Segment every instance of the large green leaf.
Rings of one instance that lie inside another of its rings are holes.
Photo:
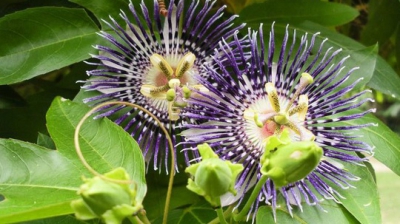
[[[367,45],[375,44],[377,41],[382,47],[395,31],[400,21],[400,2],[397,0],[370,0],[368,10],[369,13],[368,18],[368,22],[365,27],[362,31],[361,36],[361,42]]]
[[[288,23],[293,24],[302,22],[308,20],[327,26],[335,26],[347,23],[351,21],[358,16],[358,11],[352,7],[342,4],[328,2],[309,0],[298,0],[294,1],[290,0],[270,0],[262,3],[250,5],[241,11],[239,15],[241,19],[248,23],[270,23],[274,21],[278,23]]]
[[[359,223],[349,212],[340,205],[331,200],[327,200],[320,203],[327,212],[321,210],[314,206],[310,206],[306,204],[303,204],[303,211],[300,211],[297,207],[293,209],[295,211],[292,218],[284,205],[276,209],[276,223],[290,223],[297,224],[320,223],[340,224],[355,223]],[[256,217],[256,224],[275,223],[271,207],[263,206],[258,209]]]
[[[398,99],[400,98],[400,78],[399,76],[389,64],[380,56],[378,56],[376,62],[376,64],[374,74],[371,79],[367,85],[368,86],[381,92],[385,94],[387,94]]]
[[[346,199],[340,199],[343,205],[359,222],[364,224],[371,223],[369,224],[381,223],[381,217],[379,200],[379,196],[377,190],[377,186],[373,176],[366,166],[364,167],[351,164],[346,164],[346,169],[351,173],[356,176],[360,178],[360,180],[349,183],[356,188],[342,189],[337,189],[340,193]]]
[[[4,196],[5,200],[0,202],[0,219],[2,223],[8,223],[57,216],[72,213],[70,206],[71,201],[78,198],[77,191],[82,182],[82,175],[88,177],[92,176],[81,163],[76,154],[73,141],[74,130],[80,118],[90,109],[84,105],[57,98],[54,101],[47,114],[48,128],[58,150],[50,150],[33,144],[15,140],[8,140],[0,139],[0,189],[0,194]],[[142,201],[146,192],[146,185],[144,175],[144,162],[141,151],[135,141],[121,128],[107,119],[101,119],[97,120],[89,119],[83,126],[79,136],[82,150],[88,162],[97,170],[102,173],[107,172],[117,167],[124,167],[134,181],[137,188],[137,200]]]
[[[141,203],[147,191],[146,187],[144,161],[141,150],[135,140],[119,126],[107,119],[95,120],[89,118],[85,123],[81,130],[79,140],[82,152],[90,165],[96,170],[101,173],[107,172],[117,167],[124,167],[131,176],[132,180],[134,180],[137,188],[137,198]],[[67,157],[76,158],[74,147],[74,142],[73,138],[75,129],[80,120],[89,109],[86,105],[72,102],[58,97],[54,101],[47,114],[47,126],[50,134],[58,150],[66,155]]]
[[[74,9],[51,7],[43,7],[41,8],[33,8],[17,12],[6,16],[0,19],[0,42],[3,43],[0,49],[0,84],[9,84],[19,82],[63,67],[90,57],[89,53],[94,53],[95,51],[91,46],[101,40],[96,33],[99,29],[95,24],[88,16],[83,9]]]
[[[289,29],[290,35],[295,28],[298,39],[302,34],[309,33],[313,34],[319,32],[320,32],[316,39],[315,44],[318,45],[327,38],[327,40],[322,50],[326,50],[330,47],[336,49],[343,49],[343,52],[339,56],[343,57],[348,55],[352,56],[345,63],[347,68],[360,66],[358,63],[358,59],[352,59],[353,51],[357,58],[360,58],[364,54],[365,59],[373,60],[371,53],[376,50],[375,47],[368,48],[356,41],[350,38],[315,23],[309,21],[297,24],[290,24]],[[375,70],[366,70],[372,67],[365,63],[366,69],[362,68],[354,73],[359,75],[353,75],[353,78],[362,76],[365,77],[361,84],[365,83],[370,87],[382,92],[383,93],[392,95],[394,97],[400,97],[400,87],[399,89],[400,78],[394,70],[387,63],[382,57],[378,56],[376,58]],[[287,24],[276,23],[274,26],[276,36],[275,41],[279,44],[283,37]],[[269,36],[268,34],[271,29],[270,25],[267,23],[263,25],[264,38],[267,44]],[[254,29],[259,29],[260,24],[245,21],[248,25]],[[372,77],[369,75],[373,73]]]
[[[349,125],[359,125],[371,123],[376,125],[373,126],[365,127],[357,131],[357,135],[361,135],[363,136],[362,140],[375,148],[374,153],[375,151],[374,157],[392,170],[397,174],[400,175],[400,138],[397,134],[392,131],[382,122],[373,115],[369,114],[361,118],[344,122],[342,123]]]
[[[2,156],[0,158],[0,192],[6,199],[0,202],[0,223],[9,223],[41,218],[72,213],[70,206],[70,201],[77,198],[77,190],[82,183],[81,174],[89,175],[82,166],[76,166],[73,162],[58,151],[44,148],[37,145],[16,140],[10,140],[0,139],[0,152]]]

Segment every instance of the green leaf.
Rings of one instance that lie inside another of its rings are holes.
[[[361,36],[361,42],[367,45],[375,44],[377,41],[382,47],[385,43],[395,31],[400,20],[400,2],[397,0],[371,0],[368,5],[368,22],[365,27],[362,31]]]
[[[342,86],[347,86],[355,82],[361,78],[360,82],[355,86],[355,89],[359,88],[363,86],[369,82],[373,75],[376,65],[377,56],[378,50],[378,45],[374,45],[360,50],[345,50],[339,54],[341,55],[335,59],[336,64],[344,57],[348,55],[350,56],[344,64],[345,68],[342,71],[340,77],[344,76],[347,72],[353,68],[358,67],[358,69],[352,72],[350,76]]]
[[[89,164],[97,171],[101,173],[106,173],[118,167],[123,167],[131,176],[131,178],[135,183],[137,190],[137,201],[142,202],[147,190],[146,186],[144,161],[141,150],[135,140],[119,126],[107,119],[94,120],[90,117],[86,121],[81,129],[79,141],[82,152]],[[50,135],[54,141],[58,150],[63,153],[64,152],[67,157],[76,158],[73,136],[77,125],[80,120],[90,109],[86,105],[72,102],[58,97],[53,102],[46,116],[47,120],[47,125]],[[75,161],[80,164],[80,161]]]
[[[54,101],[47,114],[47,123],[49,131],[56,145],[57,150],[50,150],[33,144],[15,140],[8,140],[0,139],[0,189],[0,195],[4,196],[5,200],[0,202],[0,222],[10,223],[62,215],[72,213],[70,202],[78,198],[77,191],[82,183],[82,176],[90,177],[92,176],[82,164],[78,158],[74,148],[73,137],[76,125],[80,119],[89,109],[84,105],[71,102],[58,97]],[[137,200],[142,201],[146,191],[146,185],[144,175],[144,161],[141,151],[134,139],[120,127],[107,119],[96,120],[90,119],[85,122],[79,135],[82,150],[88,162],[99,172],[104,173],[118,167],[124,167],[130,175],[137,188]]]
[[[398,99],[400,98],[400,88],[399,82],[400,84],[400,78],[399,76],[389,64],[380,56],[378,56],[377,59],[374,73],[371,79],[367,85],[368,86],[385,94],[389,95]]]
[[[274,21],[278,23],[288,23],[293,24],[302,22],[308,20],[326,26],[335,26],[344,24],[349,22],[358,16],[358,10],[343,4],[310,0],[298,0],[294,1],[290,0],[271,0],[258,4],[254,4],[247,7],[241,11],[239,18],[247,23],[255,24],[264,23],[268,24]]]
[[[169,213],[167,223],[172,224],[184,224],[188,223],[193,224],[201,224],[210,222],[212,220],[217,217],[217,216],[216,212],[212,209],[209,203],[205,201],[201,201],[190,206],[182,209],[179,209],[173,210]],[[153,224],[157,224],[162,223],[162,217],[153,222]]]
[[[98,219],[91,220],[87,220],[85,221],[76,219],[74,215],[67,215],[63,216],[55,217],[43,219],[33,221],[23,222],[20,224],[99,224],[102,222]]]
[[[145,199],[143,203],[145,210],[146,208],[147,216],[151,221],[159,217],[162,217],[164,209],[167,190],[167,187],[165,187],[149,183],[148,192]],[[179,186],[174,186],[172,192],[172,196],[170,204],[170,209],[178,208],[179,207],[186,206],[195,202],[199,201],[199,196],[188,190],[187,191],[186,185],[181,185]]]
[[[287,210],[285,205],[282,204],[279,208],[276,209],[276,223],[291,223],[296,224],[319,223],[341,224],[354,223],[359,223],[349,212],[340,205],[331,200],[326,200],[320,203],[327,212],[325,212],[315,206],[310,206],[304,203],[303,204],[303,211],[302,213],[298,207],[294,207],[293,212],[293,219]],[[256,224],[275,223],[271,206],[263,206],[258,209],[256,217]]]
[[[55,145],[53,141],[49,136],[42,133],[39,133],[38,135],[37,144],[43,147],[50,149],[56,149]]]
[[[345,166],[348,171],[352,174],[360,178],[360,180],[349,183],[356,188],[342,189],[337,187],[337,189],[341,195],[345,197],[345,199],[340,199],[344,207],[361,223],[369,223],[373,224],[377,223],[381,223],[381,217],[378,191],[377,190],[377,186],[373,176],[367,167],[363,167],[352,164],[346,164]]]
[[[80,5],[90,10],[94,14],[101,24],[103,30],[108,30],[111,28],[101,20],[103,19],[111,23],[109,17],[111,16],[121,27],[125,27],[126,22],[119,16],[122,9],[128,17],[133,23],[133,17],[128,5],[129,5],[129,0],[112,0],[114,1],[106,0],[70,0],[70,1]],[[153,14],[153,9],[154,1],[150,0],[143,0],[149,12],[149,15],[152,16]],[[135,9],[138,13],[138,16],[142,18],[140,5],[141,1],[131,1]]]
[[[296,31],[296,37],[299,38],[302,34],[309,33],[313,34],[319,32],[321,33],[316,37],[315,46],[319,45],[324,39],[328,38],[323,48],[323,51],[327,50],[330,46],[336,50],[342,48],[343,52],[337,57],[351,55],[354,50],[357,57],[362,56],[362,54],[366,54],[365,59],[372,60],[372,57],[367,57],[375,50],[372,47],[368,48],[356,41],[350,38],[312,22],[304,22],[299,24],[290,24],[289,28],[289,32],[291,35],[294,28]],[[365,71],[365,75],[368,78],[364,78],[363,83],[368,82],[367,85],[368,86],[382,92],[383,93],[392,95],[394,97],[400,97],[400,89],[398,85],[400,82],[400,78],[392,68],[387,63],[382,57],[377,56],[375,66],[375,70],[366,71],[364,69],[354,72],[361,74]],[[287,24],[276,23],[274,26],[276,36],[275,41],[278,45],[282,41]],[[270,31],[271,27],[265,23],[263,27],[264,39],[268,44],[269,39],[269,35],[267,35]],[[347,68],[352,67],[358,67],[357,60],[353,60],[351,56],[346,62]],[[254,29],[259,29],[259,23],[247,23]],[[372,78],[367,82],[371,72],[373,72]],[[244,34],[248,34],[246,30]]]
[[[43,7],[41,8],[33,8],[17,12],[6,16],[0,19],[0,42],[5,44],[0,49],[0,84],[10,84],[22,81],[86,59],[90,57],[89,53],[95,52],[91,45],[100,42],[100,38],[96,33],[98,29],[94,23],[88,16],[83,9],[74,9],[51,7]]]
[[[374,157],[388,167],[394,172],[400,176],[400,137],[389,128],[372,114],[368,114],[361,118],[353,120],[343,122],[344,124],[349,125],[359,125],[371,123],[376,125],[362,128],[358,132],[357,130],[357,135],[361,135],[363,136],[362,140],[366,143],[375,148],[374,151]]]
[[[78,197],[76,192],[82,182],[80,178],[82,174],[88,174],[82,166],[77,166],[67,157],[55,150],[51,150],[29,143],[16,140],[10,140],[0,139],[0,152],[2,156],[0,158],[0,192],[6,199],[0,202],[0,217],[1,223],[10,223],[72,213],[70,206],[70,201]]]

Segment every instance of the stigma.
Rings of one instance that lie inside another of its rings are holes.
[[[310,84],[313,82],[313,77],[307,73],[302,73],[300,80],[295,92],[290,99],[280,97],[277,92],[276,88],[273,83],[269,82],[265,84],[265,89],[267,96],[265,100],[268,105],[268,110],[259,110],[255,107],[250,107],[244,111],[243,117],[249,122],[253,122],[262,131],[274,124],[273,126],[275,130],[268,135],[262,135],[265,139],[271,135],[280,135],[282,131],[287,128],[295,133],[301,141],[313,141],[316,137],[300,123],[305,121],[308,109],[308,99],[307,95],[300,95],[303,90]]]
[[[140,91],[142,95],[151,99],[156,99],[165,101],[167,104],[169,120],[174,121],[178,120],[180,117],[179,115],[182,108],[187,106],[187,99],[189,99],[192,93],[191,89],[195,89],[203,92],[209,91],[201,85],[196,85],[188,80],[192,80],[191,75],[196,57],[192,52],[188,52],[176,63],[168,60],[162,56],[156,53],[150,56],[150,61],[153,67],[149,73],[153,78],[149,82],[152,84],[146,84],[142,85]]]

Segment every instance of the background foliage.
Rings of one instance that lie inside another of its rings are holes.
[[[104,43],[96,32],[109,29],[101,19],[107,20],[110,15],[122,23],[118,16],[120,10],[128,11],[128,0],[44,0],[40,1],[18,0],[2,0],[0,6],[0,199],[0,223],[17,222],[35,219],[42,219],[31,223],[83,223],[75,220],[73,216],[49,217],[70,214],[69,202],[77,198],[76,191],[80,185],[82,175],[90,176],[75,155],[72,139],[72,134],[77,122],[90,109],[79,100],[84,95],[76,81],[87,79],[85,71],[92,68],[83,62],[96,53],[91,45]],[[328,37],[324,48],[343,48],[341,56],[352,55],[346,64],[346,69],[361,67],[348,82],[352,82],[360,77],[364,78],[354,91],[366,88],[372,89],[372,96],[377,100],[367,107],[377,107],[377,113],[352,122],[351,124],[374,123],[378,126],[362,129],[365,142],[375,146],[375,157],[400,176],[400,141],[399,134],[400,93],[400,0],[295,0],[219,0],[216,5],[228,4],[227,13],[238,13],[240,21],[257,30],[262,22],[266,39],[273,21],[277,40],[282,39],[285,29],[296,30],[298,38],[305,33],[313,34],[320,31],[316,45]],[[138,184],[138,188],[149,218],[156,223],[161,222],[167,179],[166,175],[151,170],[146,174],[147,188],[144,173],[144,163],[137,145],[125,132],[107,119],[88,122],[81,135],[85,155],[96,170],[106,172],[118,166],[124,166]],[[296,210],[293,220],[283,206],[277,213],[278,219],[302,223],[313,223],[328,220],[340,223],[380,223],[381,217],[374,172],[367,163],[365,167],[347,167],[363,179],[354,185],[359,188],[341,192],[347,199],[340,205],[327,200],[323,206],[329,213],[307,206],[303,212]],[[180,172],[176,177],[169,223],[201,223],[208,222],[215,218],[215,213],[203,200],[185,189],[186,175]],[[270,207],[261,207],[257,215],[257,223],[272,222]],[[153,0],[144,0],[151,9]],[[132,0],[135,5],[139,5],[139,0]],[[73,100],[79,94],[73,102],[59,97]],[[246,28],[241,34],[247,34]]]

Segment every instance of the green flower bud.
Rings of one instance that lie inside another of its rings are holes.
[[[234,164],[229,161],[225,161],[220,159],[212,150],[208,144],[197,145],[202,159],[202,161],[196,164],[194,164],[186,168],[185,172],[190,173],[194,177],[194,181],[191,179],[189,179],[187,187],[190,190],[202,196],[214,206],[219,206],[219,197],[228,192],[230,192],[236,196],[236,191],[234,188],[236,178],[243,169],[243,165],[239,164]]]
[[[279,188],[303,179],[317,167],[323,155],[323,150],[313,141],[302,141],[292,142],[291,143],[288,130],[284,130],[279,139],[276,135],[270,136],[267,140],[266,149],[261,159],[261,173],[267,176],[273,181],[276,188]]]
[[[85,182],[79,189],[78,193],[81,197],[81,199],[76,200],[71,203],[72,208],[75,210],[75,214],[78,219],[86,220],[96,218],[102,218],[107,223],[121,223],[123,219],[139,211],[143,207],[140,205],[136,205],[135,196],[136,198],[136,191],[129,188],[128,184],[123,184],[111,182],[98,177],[88,179],[84,180]],[[117,180],[129,181],[129,176],[123,168],[118,168],[104,175],[107,176],[106,177]]]

